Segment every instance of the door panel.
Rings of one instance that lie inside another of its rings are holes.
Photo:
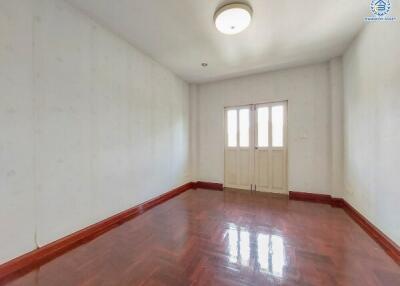
[[[251,188],[254,165],[253,144],[252,134],[253,134],[251,106],[244,106],[240,107],[227,109],[225,113],[225,120],[226,132],[225,136],[226,140],[225,149],[225,178],[224,185],[227,187],[251,190]]]
[[[286,128],[287,124],[287,106],[286,102],[278,102],[280,103],[262,104],[256,105],[254,109],[256,114],[255,139],[256,144],[255,147],[255,183],[257,191],[279,193],[287,193],[287,142]]]
[[[272,153],[272,188],[274,189],[278,189],[282,190],[283,189],[285,184],[284,175],[284,152],[281,150],[273,150]]]
[[[225,151],[225,184],[228,185],[238,185],[237,174],[237,154],[235,150],[229,150],[229,149]]]
[[[239,185],[244,186],[250,186],[251,182],[250,173],[251,160],[250,156],[250,152],[247,150],[239,150],[239,161],[240,159],[239,166],[240,171],[239,174]]]
[[[255,163],[256,161],[255,170],[256,170],[255,183],[256,186],[259,191],[264,190],[268,190],[270,185],[269,174],[270,169],[269,168],[269,154],[268,150],[263,150],[257,149],[259,150],[255,150]]]

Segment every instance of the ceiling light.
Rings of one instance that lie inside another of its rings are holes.
[[[216,27],[221,33],[231,35],[239,33],[246,29],[249,25],[251,21],[252,15],[252,10],[250,6],[243,4],[233,3],[235,4],[229,4],[224,6],[217,10],[214,16],[214,19]]]

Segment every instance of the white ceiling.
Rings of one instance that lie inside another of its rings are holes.
[[[130,42],[136,47],[189,82],[206,82],[259,72],[323,61],[342,54],[351,40],[364,25],[364,17],[369,15],[369,0],[247,0],[254,10],[253,21],[248,29],[237,35],[230,36],[219,33],[214,26],[213,17],[216,8],[233,1],[201,0],[66,0]],[[205,68],[200,65],[206,61],[209,65]]]

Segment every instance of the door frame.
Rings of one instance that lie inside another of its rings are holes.
[[[284,124],[284,132],[283,136],[284,144],[286,144],[286,151],[284,160],[285,168],[285,182],[286,192],[280,194],[289,194],[289,155],[290,149],[288,137],[289,137],[289,102],[288,98],[283,100],[277,100],[265,102],[266,101],[261,102],[244,104],[234,105],[227,105],[223,107],[222,116],[223,120],[224,138],[224,144],[222,149],[223,153],[223,160],[224,164],[223,173],[223,187],[230,188],[235,188],[226,185],[225,179],[226,161],[226,156],[225,151],[227,147],[227,128],[226,111],[230,109],[238,109],[242,107],[246,107],[250,106],[251,112],[250,120],[251,124],[250,129],[253,129],[253,132],[250,132],[250,142],[253,142],[253,155],[256,143],[256,112],[254,112],[255,106],[260,105],[277,105],[281,103],[285,103],[284,108],[286,114]],[[255,170],[255,161],[253,157],[253,164],[252,169]],[[254,172],[252,172],[252,181],[254,181]],[[251,191],[255,190],[252,185]],[[239,136],[239,129],[238,132],[237,136]]]

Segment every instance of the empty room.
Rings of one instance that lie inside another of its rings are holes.
[[[145,286],[213,285],[388,286],[400,286],[400,182],[400,82],[400,0],[109,0],[0,0],[0,286]]]

